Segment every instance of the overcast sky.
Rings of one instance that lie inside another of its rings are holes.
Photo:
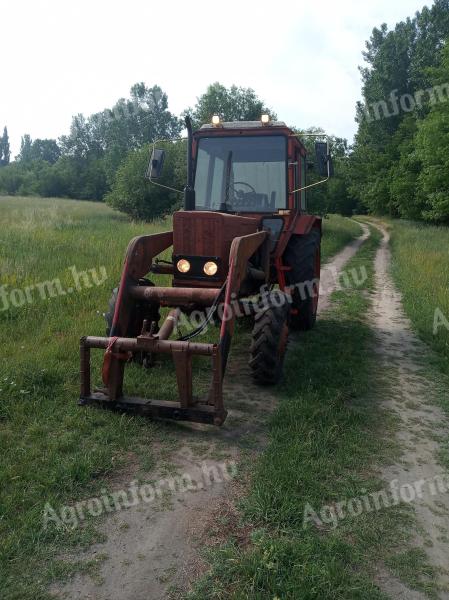
[[[28,133],[34,138],[58,137],[68,131],[72,115],[79,113],[90,114],[111,106],[119,97],[126,97],[132,84],[143,80],[147,85],[159,84],[168,95],[170,109],[177,114],[193,103],[211,82],[219,81],[227,86],[233,84],[254,88],[260,97],[287,123],[301,127],[322,126],[329,132],[352,139],[355,130],[354,107],[360,96],[360,79],[358,67],[362,62],[361,53],[373,27],[385,22],[391,27],[398,21],[412,15],[432,0],[313,0],[306,2],[295,0],[278,1],[228,0],[220,3],[211,1],[129,0],[0,0],[0,126],[7,125],[14,155],[19,151],[21,134]]]

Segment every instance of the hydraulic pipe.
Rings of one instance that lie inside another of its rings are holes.
[[[170,311],[170,312],[157,334],[158,340],[167,340],[173,332],[178,321],[181,312],[179,308],[174,309]]]

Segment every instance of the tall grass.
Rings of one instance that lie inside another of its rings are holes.
[[[393,261],[392,266],[392,274],[403,296],[404,308],[418,334],[436,351],[438,366],[449,375],[449,228],[399,221],[390,221],[392,230],[391,237]]]
[[[42,513],[46,502],[57,507],[84,497],[107,484],[109,475],[128,462],[131,453],[148,467],[156,460],[153,447],[174,439],[176,430],[167,425],[112,413],[80,408],[77,404],[79,389],[78,340],[83,335],[103,335],[105,327],[102,313],[106,310],[111,290],[119,281],[124,254],[129,240],[137,235],[171,229],[171,219],[151,224],[133,223],[103,204],[55,199],[0,198],[0,283],[9,292],[59,278],[64,289],[74,286],[69,268],[74,266],[78,272],[104,268],[107,279],[100,285],[85,286],[78,291],[43,299],[33,291],[32,301],[19,306],[0,307],[0,455],[0,580],[2,584],[2,598],[24,600],[46,598],[46,584],[65,570],[53,559],[67,546],[89,542],[93,535],[89,529],[63,532],[42,530]],[[134,366],[128,369],[127,381],[136,392],[163,398],[176,397],[176,388],[171,361],[163,359],[149,374]],[[332,217],[324,222],[323,256],[327,258],[360,232],[359,226],[342,218]],[[99,383],[101,352],[96,352],[93,363],[93,383]],[[169,285],[169,277],[159,277],[157,283]]]

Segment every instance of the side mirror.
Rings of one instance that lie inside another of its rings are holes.
[[[326,142],[316,142],[315,145],[316,160],[318,172],[320,176],[324,177],[333,176],[333,165],[331,156],[328,153],[328,146]]]
[[[159,149],[154,148],[151,156],[145,176],[148,180],[160,178],[162,171],[165,158],[165,150]]]

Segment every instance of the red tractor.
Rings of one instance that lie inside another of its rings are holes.
[[[281,376],[289,329],[307,330],[313,327],[317,311],[320,269],[321,218],[306,213],[306,174],[308,167],[305,147],[298,136],[282,122],[271,122],[266,114],[257,122],[223,122],[215,115],[212,123],[192,132],[191,122],[187,117],[187,184],[184,190],[184,210],[173,213],[173,231],[137,237],[129,243],[120,283],[112,298],[106,337],[82,337],[81,342],[81,402],[145,415],[221,425],[227,416],[223,403],[222,386],[236,318],[242,314],[254,317],[249,365],[255,382],[264,385],[276,383]],[[156,353],[172,354],[179,394],[178,402],[123,396],[124,371],[128,361],[139,360],[149,364]],[[194,396],[192,387],[192,356],[209,357],[212,363],[212,381],[207,397],[200,399]],[[90,380],[90,348],[105,349],[102,373],[105,388],[92,392]],[[333,174],[328,141],[315,143],[317,167],[323,183]],[[204,321],[187,335],[175,337],[179,320],[197,310],[204,314]],[[154,147],[146,177],[155,185],[161,174],[165,152]],[[212,321],[220,325],[217,343],[198,342],[198,337]],[[148,279],[149,274],[172,275],[172,287],[158,287]],[[172,246],[172,262],[158,261],[156,257]],[[160,310],[163,306],[171,308],[164,322],[160,323]]]

